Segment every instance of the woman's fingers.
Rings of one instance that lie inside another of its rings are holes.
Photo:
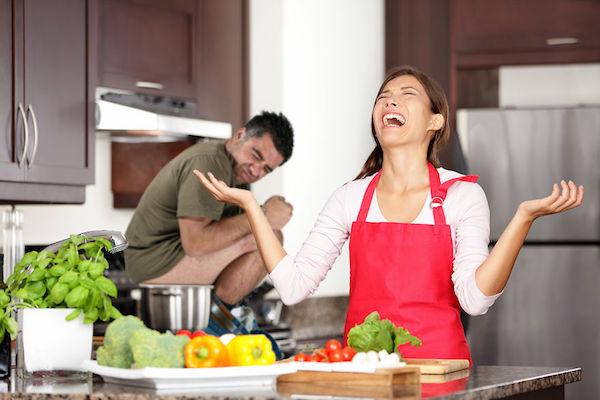
[[[579,206],[583,203],[584,193],[584,187],[580,185],[577,189],[576,199],[574,203],[564,210],[562,211],[565,211]]]
[[[584,190],[583,186],[576,187],[578,186],[572,181],[567,182],[563,180],[560,184],[560,191],[558,185],[554,185],[552,194],[545,199],[550,202],[545,204],[542,210],[545,213],[559,213],[576,207],[582,204],[584,195]]]
[[[565,184],[567,185],[568,189],[568,196],[566,200],[561,205],[556,208],[555,212],[560,212],[570,208],[576,202],[577,198],[577,188],[575,184],[571,181]]]
[[[209,177],[208,179],[202,172],[195,170],[193,172],[204,185],[211,194],[217,199],[222,201],[222,194],[221,192],[209,179],[211,175],[213,180],[214,178],[211,173],[208,173]]]

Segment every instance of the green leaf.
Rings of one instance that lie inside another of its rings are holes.
[[[79,261],[79,254],[78,252],[75,244],[71,243],[67,254],[67,259],[69,267],[76,267]]]
[[[59,264],[52,267],[51,267],[49,271],[50,271],[51,275],[57,277],[61,277],[67,270],[66,266],[63,264]]]
[[[0,308],[3,309],[10,303],[10,298],[8,294],[3,290],[0,290]]]
[[[49,300],[53,303],[57,305],[63,302],[66,296],[69,292],[69,288],[68,285],[59,282],[55,284],[50,292]]]
[[[26,253],[17,265],[20,266],[25,266],[29,265],[35,261],[38,255],[38,251],[32,251],[27,253]]]
[[[9,333],[12,340],[16,339],[18,329],[18,325],[16,321],[11,316],[5,320],[6,331]]]
[[[93,261],[91,260],[83,260],[78,264],[77,269],[81,272],[87,272],[89,269]]]
[[[104,238],[98,238],[94,241],[97,243],[108,251],[110,251],[113,247],[112,243],[108,240]]]
[[[40,268],[44,269],[45,268],[51,263],[52,259],[50,258],[45,258],[37,262],[37,266]]]
[[[120,311],[113,306],[112,305],[109,314],[110,318],[115,319],[117,319],[123,316]]]
[[[117,289],[114,283],[109,279],[103,276],[96,278],[95,282],[98,288],[99,289],[103,292],[112,297],[116,297],[117,295]]]
[[[84,314],[84,323],[94,323],[98,318],[98,309],[96,308],[91,308],[87,310],[86,310]]]
[[[80,315],[81,311],[81,309],[76,309],[69,313],[65,319],[68,321],[74,320],[75,319]]]
[[[48,278],[46,278],[46,287],[49,289],[47,290],[52,290],[53,286],[55,285],[58,280],[58,278],[52,276]]]
[[[43,280],[45,278],[46,270],[42,268],[38,267],[36,267],[30,275],[28,280],[32,282]]]
[[[80,285],[88,289],[96,289],[97,286],[96,286],[95,282],[84,274],[82,274],[79,280]]]
[[[34,282],[29,284],[25,288],[28,294],[28,298],[32,300],[35,300],[41,298],[46,292],[46,287],[44,282],[40,281],[36,282]]]
[[[103,275],[105,268],[105,267],[102,263],[96,262],[92,262],[90,265],[88,272],[90,277],[93,279],[95,279]]]
[[[57,280],[61,283],[71,286],[71,284],[76,283],[77,283],[79,276],[78,272],[72,271],[67,271]]]
[[[70,291],[65,298],[65,302],[69,308],[75,308],[82,307],[85,303],[90,290],[82,286],[77,286]]]
[[[77,246],[86,241],[86,237],[83,235],[70,235],[70,240],[69,240],[73,245]]]

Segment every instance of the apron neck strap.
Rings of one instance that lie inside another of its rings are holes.
[[[442,206],[449,188],[453,184],[458,181],[477,182],[478,177],[474,175],[463,176],[446,181],[442,185],[437,169],[430,163],[428,163],[429,179],[431,195],[431,201],[430,205],[433,211],[435,225],[445,225],[446,223],[444,211]],[[372,179],[368,186],[363,198],[358,216],[356,222],[362,222],[366,221],[371,202],[382,171],[380,169]]]
[[[372,179],[368,186],[363,198],[360,209],[357,219],[357,222],[363,222],[366,220],[374,192],[380,177],[382,171],[380,169]]]
[[[432,163],[428,163],[429,178],[430,186],[431,197],[431,201],[430,205],[432,209],[434,218],[434,225],[444,225],[446,224],[444,211],[442,205],[445,198],[445,194],[443,197],[439,196],[441,184],[441,181],[437,170]]]

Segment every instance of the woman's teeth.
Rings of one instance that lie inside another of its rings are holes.
[[[399,127],[405,124],[406,120],[404,116],[400,114],[388,114],[384,115],[383,120],[385,126],[394,126]]]

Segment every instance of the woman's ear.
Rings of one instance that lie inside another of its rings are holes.
[[[445,120],[443,116],[444,115],[437,113],[439,114],[434,114],[430,120],[429,129],[430,130],[437,131],[443,128],[444,126]]]

